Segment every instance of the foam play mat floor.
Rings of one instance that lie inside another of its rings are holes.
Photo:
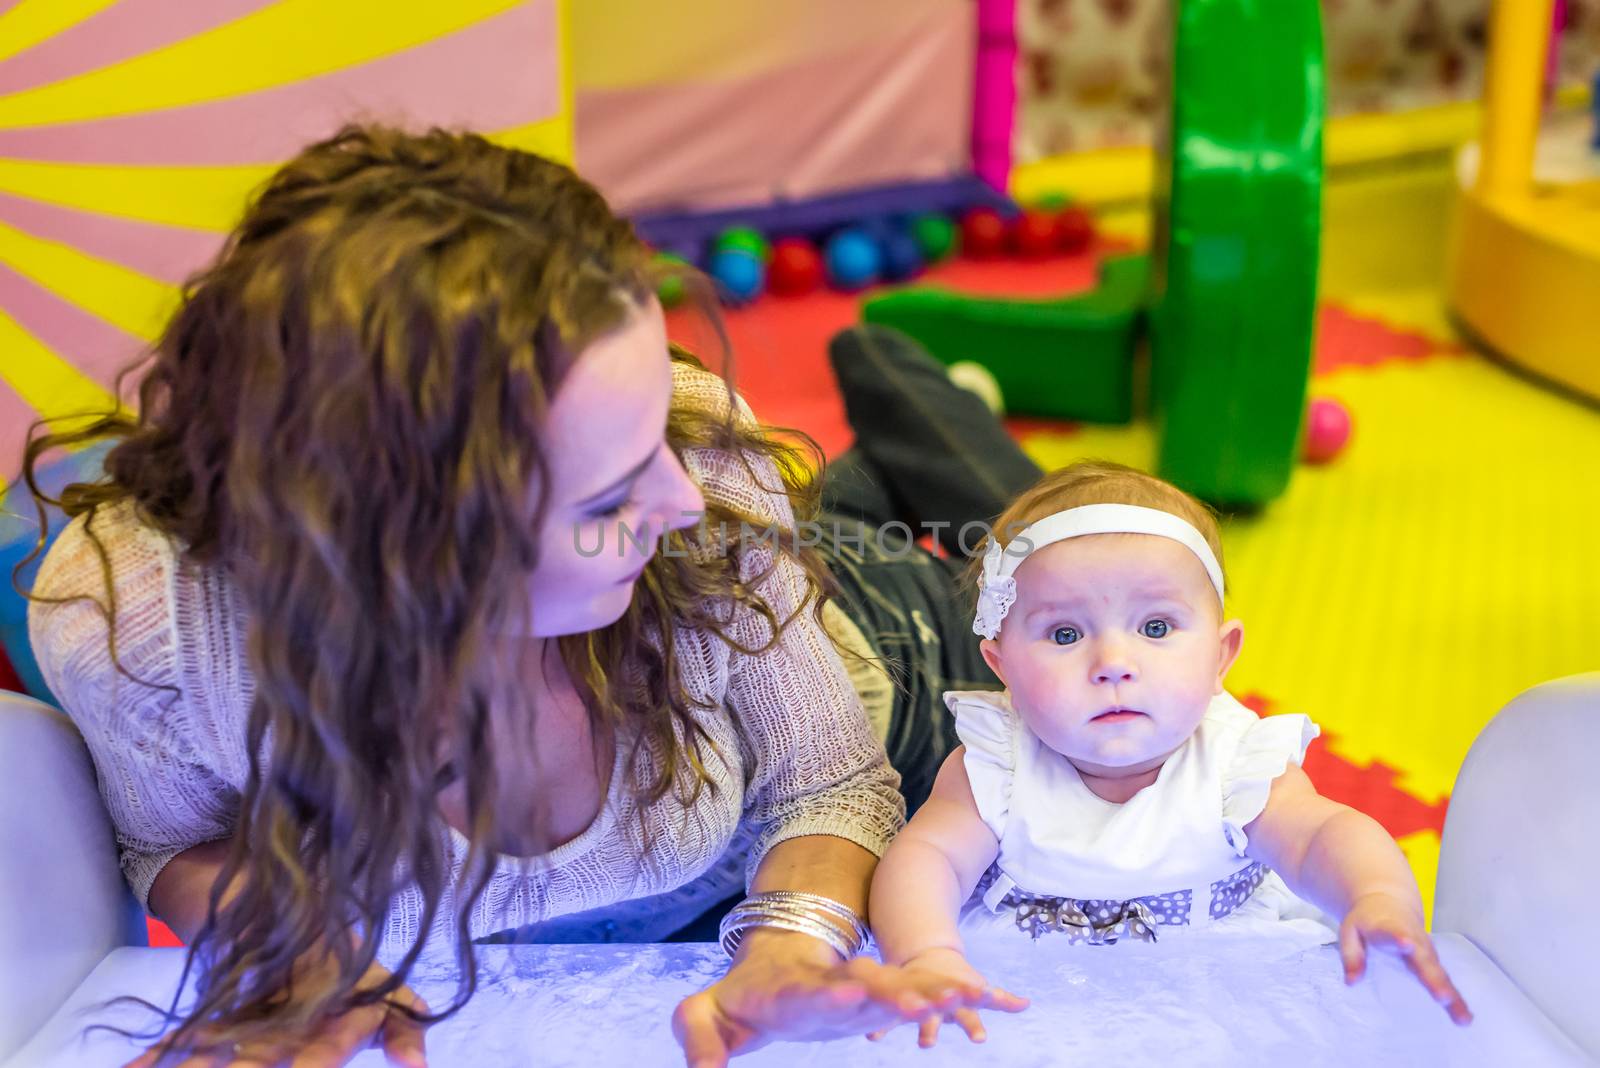
[[[1584,621],[1600,597],[1600,565],[1594,535],[1600,520],[1600,409],[1547,389],[1466,348],[1450,330],[1436,289],[1348,291],[1320,305],[1312,394],[1342,401],[1355,426],[1348,448],[1330,465],[1299,467],[1288,492],[1256,515],[1225,518],[1224,533],[1233,612],[1246,622],[1246,646],[1228,681],[1234,693],[1261,713],[1303,712],[1322,726],[1306,767],[1322,792],[1373,815],[1395,836],[1411,861],[1429,909],[1450,788],[1475,736],[1508,699],[1539,682],[1600,667],[1600,642]],[[802,298],[767,298],[727,314],[739,386],[765,422],[805,429],[832,456],[851,441],[824,352],[827,337],[855,320],[859,297],[823,292]],[[1148,424],[1109,427],[1012,420],[1008,426],[1042,467],[1099,456],[1150,469],[1156,444]],[[938,267],[923,283],[1023,297],[1065,293],[1091,284],[1094,256],[1035,262],[959,262]]]

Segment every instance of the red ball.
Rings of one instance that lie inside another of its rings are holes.
[[[1062,251],[1070,253],[1077,253],[1088,249],[1095,236],[1094,222],[1088,212],[1080,208],[1071,208],[1061,213],[1057,218],[1058,244]]]
[[[773,293],[792,296],[802,295],[817,289],[824,275],[823,259],[817,248],[804,238],[788,237],[773,243],[768,271],[768,287]]]
[[[1019,255],[1031,259],[1042,259],[1056,252],[1060,239],[1059,217],[1053,213],[1037,209],[1029,209],[1016,218],[1011,232],[1012,244]]]
[[[1352,419],[1347,409],[1338,401],[1331,398],[1312,398],[1308,407],[1303,455],[1307,462],[1315,464],[1325,463],[1335,458],[1343,450],[1352,432]]]
[[[1003,218],[991,208],[974,208],[967,212],[961,219],[962,249],[965,254],[974,258],[994,258],[1001,254],[1006,243],[1007,226]]]

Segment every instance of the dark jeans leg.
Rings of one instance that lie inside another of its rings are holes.
[[[960,536],[964,524],[991,522],[1015,496],[1035,482],[1042,473],[977,396],[950,383],[944,368],[909,337],[886,326],[862,325],[843,330],[830,341],[829,354],[856,440],[839,484],[852,491],[839,495],[856,507],[834,508],[873,522],[884,522],[862,513],[860,486],[871,485],[871,508],[891,507],[894,518],[909,524],[920,536],[923,524],[943,524],[937,538],[947,553],[965,555]],[[981,534],[974,529],[965,540],[965,549],[975,548]]]
[[[905,335],[880,326],[859,326],[841,332],[830,342],[830,355],[856,439],[855,446],[830,466],[822,497],[829,512],[868,524],[865,551],[823,545],[844,591],[846,607],[900,683],[885,743],[911,812],[924,801],[941,764],[958,742],[942,694],[948,690],[999,688],[999,683],[982,659],[971,625],[971,600],[961,581],[966,559],[962,548],[976,548],[983,531],[973,529],[961,545],[963,524],[987,524],[1042,474],[977,397],[951,384],[942,366]],[[881,549],[898,536],[880,528],[898,520],[920,536],[923,524],[943,524],[937,538],[948,556],[940,558],[906,545]]]
[[[889,490],[883,476],[859,448],[854,446],[826,464],[821,491],[821,507],[826,514],[845,517],[876,527],[904,518]]]

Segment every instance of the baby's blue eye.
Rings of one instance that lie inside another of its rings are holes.
[[[1062,627],[1055,629],[1052,636],[1057,645],[1069,645],[1078,641],[1081,637],[1079,633],[1075,628],[1069,627]]]
[[[1141,629],[1144,636],[1155,639],[1164,638],[1168,633],[1170,628],[1166,621],[1159,619],[1153,619],[1145,623]]]

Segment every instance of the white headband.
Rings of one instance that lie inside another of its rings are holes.
[[[1122,504],[1094,504],[1059,511],[1028,526],[1003,547],[992,535],[985,555],[973,631],[986,638],[995,638],[1016,594],[1015,571],[1030,553],[1061,540],[1096,534],[1119,533],[1145,534],[1168,538],[1187,547],[1202,563],[1221,602],[1225,593],[1222,570],[1208,543],[1195,527],[1176,515],[1156,509]]]

